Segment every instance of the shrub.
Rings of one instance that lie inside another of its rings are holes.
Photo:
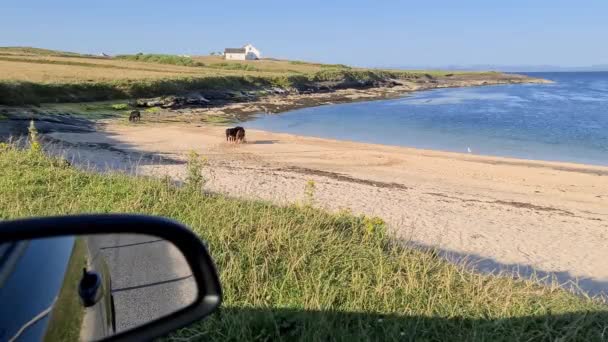
[[[157,113],[161,111],[161,108],[159,107],[149,107],[151,108],[146,108],[144,111],[147,113]]]
[[[129,108],[129,105],[124,103],[119,103],[121,104],[115,104],[111,105],[111,108],[115,110],[125,110]]]
[[[38,132],[36,128],[33,120],[31,120],[30,123],[28,130],[29,139],[30,147],[30,151],[33,153],[38,154],[40,153],[42,149],[38,136]]]
[[[200,190],[204,185],[207,182],[202,173],[202,169],[206,163],[206,159],[202,158],[199,154],[194,151],[191,151],[188,156],[187,173],[186,180],[185,182],[186,186],[192,190]]]
[[[314,202],[315,184],[314,180],[308,180],[305,186],[304,195],[305,193],[305,205],[308,206],[313,206]]]

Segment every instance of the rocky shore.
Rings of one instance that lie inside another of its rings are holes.
[[[245,120],[252,115],[262,113],[273,114],[306,107],[358,101],[395,98],[410,92],[449,87],[468,87],[507,84],[538,83],[550,83],[550,81],[522,75],[488,72],[484,73],[459,73],[436,76],[429,74],[409,79],[395,79],[391,78],[369,81],[351,81],[303,83],[297,87],[262,87],[245,90],[215,89],[162,97],[133,99],[127,103],[106,102],[102,105],[98,103],[49,104],[20,106],[0,106],[0,139],[27,134],[27,125],[30,120],[35,120],[41,133],[68,131],[93,131],[97,125],[126,116],[131,109],[140,109],[143,123],[180,123],[225,124]],[[90,111],[91,107],[102,107],[99,111]],[[118,104],[120,109],[112,108]]]
[[[481,73],[477,74],[450,74],[440,77],[429,75],[421,79],[403,81],[405,80],[390,79],[368,83],[361,83],[353,84],[341,82],[330,82],[316,83],[306,88],[282,88],[278,87],[266,88],[244,91],[224,91],[216,90],[212,91],[196,92],[181,96],[172,96],[142,99],[137,99],[131,103],[134,107],[145,108],[159,108],[163,109],[163,115],[152,115],[147,119],[153,122],[187,122],[196,121],[196,117],[203,117],[203,121],[214,122],[224,122],[239,121],[245,119],[252,114],[263,113],[272,114],[305,107],[359,101],[394,98],[409,92],[441,88],[456,87],[468,87],[507,84],[535,83],[537,84],[552,83],[547,80],[514,74],[492,73]]]

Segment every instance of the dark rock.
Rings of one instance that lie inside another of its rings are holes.
[[[211,100],[209,101],[220,100],[227,100],[230,98],[229,94],[225,91],[212,90],[208,90],[200,94],[205,98]]]
[[[151,107],[160,106],[162,103],[162,98],[158,97],[159,98],[143,99],[137,99],[135,103],[136,103],[136,106],[141,107]]]
[[[174,108],[179,108],[185,106],[203,106],[209,104],[211,101],[205,97],[197,94],[198,95],[182,96],[170,96],[147,99],[138,99],[135,103],[137,107],[151,107]]]
[[[285,89],[278,87],[274,87],[270,89],[272,90],[271,91],[276,94],[285,94],[287,91]]]
[[[190,105],[205,105],[210,103],[210,100],[209,100],[203,96],[198,94],[193,94],[195,95],[190,95],[190,96],[186,98],[186,103]]]

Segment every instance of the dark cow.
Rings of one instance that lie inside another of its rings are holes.
[[[230,142],[236,139],[236,136],[237,128],[229,128],[225,130],[226,136],[226,141]]]
[[[243,127],[237,126],[238,127],[230,128],[226,129],[226,140],[230,142],[230,141],[239,142],[244,142],[245,134],[245,130]]]
[[[134,110],[130,112],[129,121],[131,122],[140,121],[141,119],[141,115],[139,111],[140,110]]]
[[[236,137],[236,142],[239,143],[244,143],[245,141],[245,129],[241,127],[237,127],[240,128],[237,130]]]

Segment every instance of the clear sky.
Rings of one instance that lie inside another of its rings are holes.
[[[61,1],[37,0],[0,0],[0,46],[31,46],[91,53],[105,52],[110,54],[144,52],[190,54],[205,54],[228,47],[238,47],[250,42],[260,49],[264,56],[368,66],[435,66],[483,64],[585,66],[596,64],[608,64],[608,0],[418,0],[408,1],[374,0],[243,1],[165,0],[106,0],[102,1],[80,0]]]

